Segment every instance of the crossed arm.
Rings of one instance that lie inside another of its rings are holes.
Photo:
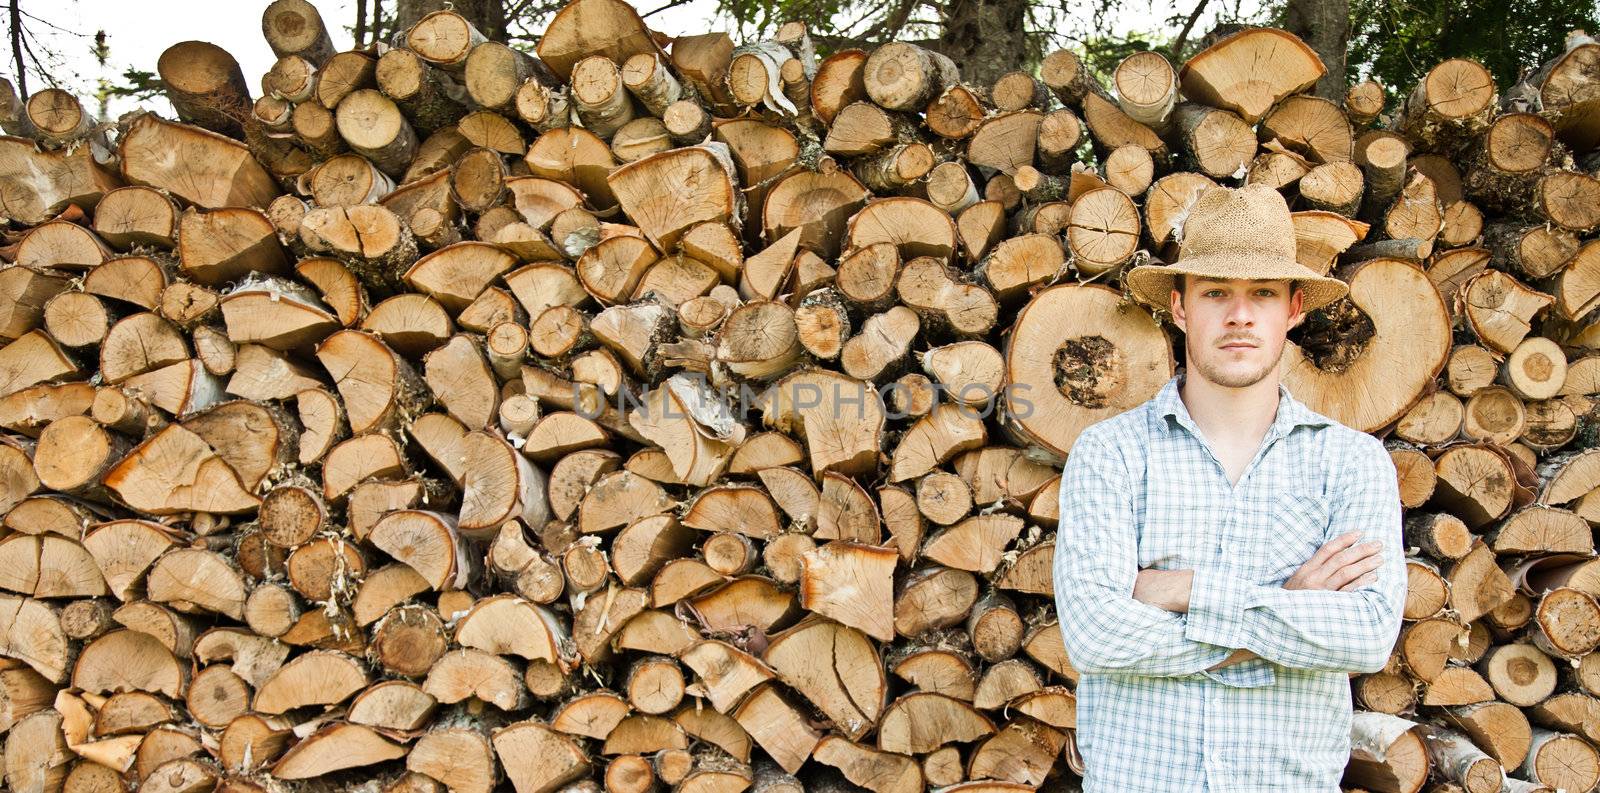
[[[1138,571],[1137,540],[1129,482],[1116,452],[1097,439],[1082,438],[1064,470],[1061,485],[1061,514],[1054,563],[1057,611],[1070,658],[1081,672],[1184,676],[1259,657],[1287,667],[1329,671],[1374,671],[1386,662],[1399,627],[1404,594],[1404,575],[1397,485],[1387,457],[1377,443],[1345,477],[1335,502],[1330,533],[1335,536],[1282,587],[1256,585],[1224,570]]]
[[[1185,621],[1175,613],[1131,597],[1139,568],[1133,506],[1125,477],[1114,474],[1122,469],[1118,456],[1101,442],[1086,435],[1077,441],[1064,469],[1060,485],[1060,518],[1053,561],[1055,600],[1064,642],[1073,666],[1084,673],[1184,676],[1205,671],[1226,661],[1233,649],[1185,637]]]

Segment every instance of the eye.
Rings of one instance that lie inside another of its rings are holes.
[[[1209,289],[1202,294],[1206,297],[1219,297],[1222,295],[1222,291],[1219,289]]]
[[[1277,295],[1276,290],[1269,288],[1262,288],[1257,290],[1258,296],[1265,297],[1272,297]]]

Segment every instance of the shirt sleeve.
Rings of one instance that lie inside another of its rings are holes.
[[[1060,486],[1060,517],[1053,561],[1055,600],[1064,643],[1073,667],[1083,673],[1155,676],[1185,676],[1202,672],[1228,658],[1231,649],[1185,637],[1183,617],[1131,597],[1137,573],[1137,535],[1129,481],[1119,457],[1103,442],[1085,435],[1076,442],[1064,468]]]
[[[1357,529],[1363,533],[1363,541],[1381,541],[1381,564],[1374,582],[1351,591],[1290,590],[1251,583],[1224,569],[1195,570],[1185,634],[1193,640],[1241,646],[1272,662],[1288,667],[1322,671],[1371,672],[1381,669],[1389,657],[1400,628],[1405,592],[1405,577],[1398,484],[1391,460],[1379,441],[1367,436],[1336,497],[1324,541]]]

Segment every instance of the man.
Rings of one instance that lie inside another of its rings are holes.
[[[1309,410],[1280,385],[1279,361],[1287,332],[1311,310],[1343,297],[1347,286],[1296,263],[1294,230],[1284,198],[1268,186],[1250,185],[1238,190],[1208,189],[1190,210],[1176,264],[1134,268],[1126,282],[1137,299],[1167,309],[1185,335],[1186,367],[1148,403],[1085,429],[1071,451],[1062,476],[1054,575],[1057,611],[1069,657],[1078,672],[1078,741],[1086,766],[1085,793],[1174,793],[1239,791],[1335,793],[1348,758],[1351,709],[1349,674],[1382,668],[1398,634],[1405,591],[1396,471],[1380,441]]]

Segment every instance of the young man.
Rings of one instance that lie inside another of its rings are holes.
[[[1087,428],[1073,446],[1063,472],[1054,571],[1057,612],[1070,659],[1079,673],[1077,738],[1086,766],[1085,793],[1222,793],[1226,791],[1335,793],[1349,754],[1351,707],[1349,674],[1383,667],[1400,628],[1405,587],[1396,471],[1380,441],[1313,412],[1280,385],[1279,361],[1287,332],[1311,310],[1343,297],[1347,286],[1297,263],[1291,217],[1280,193],[1261,184],[1236,190],[1209,188],[1190,211],[1175,265],[1137,267],[1126,280],[1137,299],[1168,309],[1185,336],[1186,367],[1145,404]]]

